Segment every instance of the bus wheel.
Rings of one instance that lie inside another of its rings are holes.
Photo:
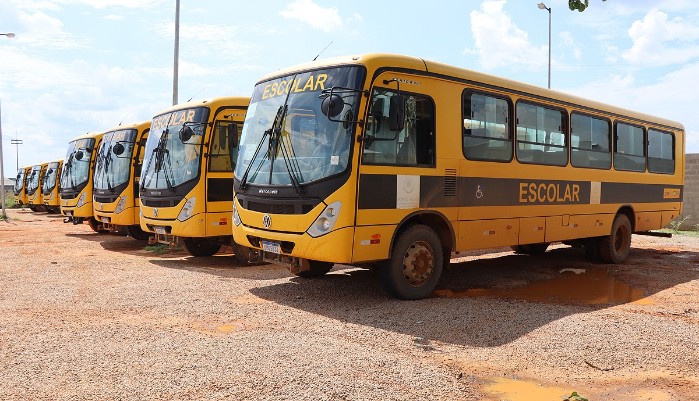
[[[630,221],[625,214],[618,214],[613,223],[610,235],[601,238],[599,242],[599,250],[600,258],[603,262],[616,264],[623,263],[627,258],[630,252],[631,238],[632,234]]]
[[[330,271],[334,264],[329,262],[313,261],[309,260],[310,265],[310,269],[296,273],[295,274],[296,276],[304,278],[314,278],[323,276]]]
[[[183,244],[185,248],[192,256],[199,257],[205,257],[214,255],[221,248],[221,244],[214,243],[204,238],[194,238],[185,237],[183,240]]]
[[[515,253],[520,254],[533,255],[544,254],[549,245],[548,243],[535,243],[533,244],[515,245],[511,247]]]
[[[36,207],[37,206],[29,205],[29,209],[34,212],[37,212],[38,211]]]
[[[143,231],[140,227],[139,225],[132,225],[130,226],[126,226],[125,229],[126,234],[136,240],[141,241],[146,241],[150,238],[151,234],[151,233]]]
[[[431,294],[439,281],[443,268],[443,250],[438,236],[433,230],[424,225],[417,225],[409,228],[398,237],[394,247],[392,257],[380,270],[380,274],[383,286],[392,296],[403,299],[422,299]]]
[[[103,229],[102,227],[103,227],[101,223],[94,218],[93,219],[92,217],[87,219],[88,224],[92,230],[96,232],[97,233],[107,233],[108,231]]]
[[[246,265],[250,265],[258,262],[260,258],[255,254],[254,254],[252,249],[238,244],[231,240],[231,246],[235,259],[241,264]]]

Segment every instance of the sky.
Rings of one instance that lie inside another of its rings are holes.
[[[370,0],[337,1],[325,0],[252,1],[234,0],[180,0],[179,102],[222,96],[249,96],[259,78],[282,68],[320,58],[376,52],[406,54],[546,87],[548,70],[548,12],[537,7],[538,0],[442,0],[434,2]],[[173,104],[175,0],[0,0],[0,33],[15,32],[16,38],[0,37],[0,110],[5,177],[14,177],[17,167],[64,158],[68,142],[80,134],[105,131],[118,125],[148,120]],[[699,2],[692,0],[591,0],[586,12],[569,11],[567,0],[543,0],[552,11],[551,84],[553,89],[684,123],[687,134],[686,153],[699,153],[699,80]],[[20,146],[10,144],[12,138],[24,141]]]

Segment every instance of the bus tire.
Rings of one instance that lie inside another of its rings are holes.
[[[535,243],[532,244],[515,245],[511,247],[515,253],[520,254],[533,255],[537,255],[545,253],[550,243]]]
[[[618,214],[613,223],[610,235],[601,237],[599,241],[599,251],[600,259],[606,263],[616,264],[623,263],[628,257],[630,250],[632,231],[630,222],[628,218],[625,214]]]
[[[188,252],[189,254],[195,257],[206,257],[214,255],[221,248],[221,244],[215,243],[210,241],[205,238],[196,238],[184,237],[183,242],[184,247]]]
[[[231,247],[233,251],[234,256],[237,262],[244,265],[250,265],[255,263],[260,258],[253,255],[252,249],[238,244],[231,240]]]
[[[304,278],[315,278],[323,276],[327,274],[332,268],[334,264],[329,262],[313,261],[309,259],[310,269],[296,273],[295,274],[296,276]]]
[[[150,238],[152,234],[148,232],[143,231],[139,225],[132,225],[130,226],[126,226],[125,229],[126,234],[136,240],[141,241],[146,241]]]
[[[93,231],[97,233],[107,233],[108,231],[103,229],[102,227],[103,227],[101,223],[94,218],[92,217],[91,217],[87,219],[88,224]]]
[[[387,292],[397,298],[411,300],[421,299],[429,296],[438,284],[443,268],[443,248],[438,236],[432,229],[424,225],[415,225],[402,232],[396,240],[391,259],[384,264],[379,271],[382,283]]]

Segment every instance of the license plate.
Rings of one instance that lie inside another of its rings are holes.
[[[277,243],[266,241],[261,241],[263,251],[278,254],[280,254],[280,245]]]
[[[165,227],[156,226],[155,228],[155,232],[158,234],[162,234],[163,235],[167,233]]]
[[[72,211],[66,211],[65,214],[67,216],[72,216]]]
[[[110,218],[108,217],[102,217],[101,220],[104,223],[110,223]]]

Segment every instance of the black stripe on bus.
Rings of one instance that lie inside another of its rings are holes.
[[[544,180],[523,178],[517,179],[507,178],[459,177],[457,187],[457,196],[445,196],[445,178],[440,176],[420,176],[420,208],[499,206],[543,205],[608,204],[680,202],[683,194],[683,186],[677,185],[602,182],[594,191],[591,181]],[[397,175],[364,174],[360,176],[358,203],[358,209],[397,209]],[[666,194],[668,190],[675,191],[670,195]]]

